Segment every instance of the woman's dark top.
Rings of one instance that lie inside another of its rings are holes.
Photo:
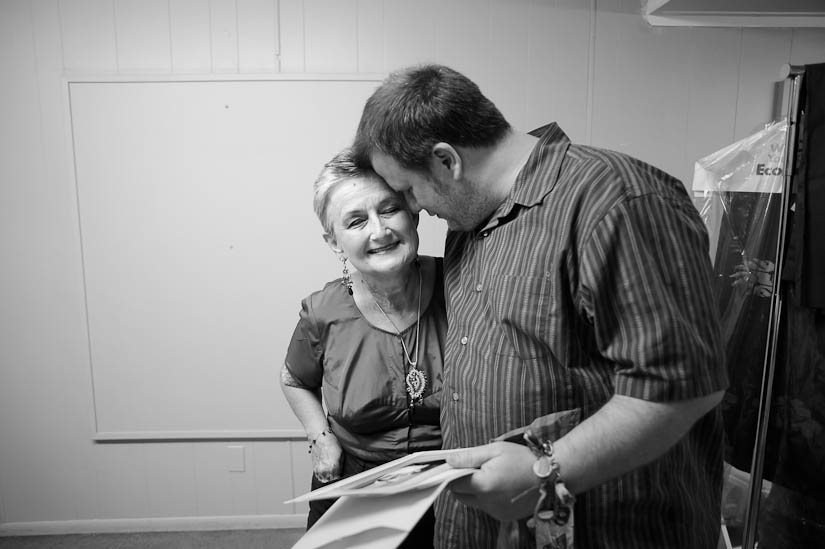
[[[411,408],[404,379],[409,369],[398,335],[375,327],[366,320],[339,279],[329,283],[303,300],[299,320],[289,346],[285,363],[286,367],[301,387],[311,390],[321,389],[331,428],[345,452],[372,462],[386,462],[415,451],[437,449],[441,447],[439,416],[442,381],[444,340],[447,330],[443,283],[443,264],[441,258],[436,258],[436,274],[432,298],[421,313],[419,358],[417,368],[426,374],[427,385],[422,401]],[[414,324],[401,333],[411,357],[415,358],[416,328]]]

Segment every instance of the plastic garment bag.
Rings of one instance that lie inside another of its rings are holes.
[[[697,161],[693,185],[694,193],[701,193],[699,204],[701,215],[709,231],[711,257],[714,267],[714,293],[718,306],[726,349],[730,386],[723,402],[723,411],[728,442],[726,461],[738,469],[749,470],[753,454],[771,299],[776,270],[775,261],[780,218],[781,194],[784,184],[783,170],[785,163],[787,123],[783,120]]]
[[[709,249],[714,268],[714,291],[726,349],[726,361],[730,383],[722,404],[726,438],[725,459],[733,468],[726,484],[723,513],[729,526],[741,526],[747,506],[747,483],[756,441],[763,368],[767,343],[771,298],[777,269],[775,264],[780,223],[786,147],[787,121],[781,121],[697,161],[694,174],[693,189],[696,202],[709,233]]]
[[[822,311],[798,305],[796,281],[783,284],[783,304],[765,448],[755,448],[772,292],[776,275],[783,269],[774,265],[780,231],[787,125],[783,120],[696,162],[694,188],[700,212],[709,230],[711,255],[715,270],[714,288],[725,341],[730,384],[722,404],[726,436],[725,453],[728,473],[723,500],[723,517],[729,528],[741,526],[746,509],[749,474],[755,451],[765,452],[760,484],[762,497],[757,525],[760,548],[777,549],[825,546],[825,318]],[[788,219],[793,220],[794,210],[791,206]]]

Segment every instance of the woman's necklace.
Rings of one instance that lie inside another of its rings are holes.
[[[423,396],[427,383],[426,376],[422,371],[417,369],[417,365],[419,357],[420,340],[419,336],[420,330],[420,323],[422,284],[422,276],[419,267],[419,273],[418,304],[416,326],[416,338],[415,361],[411,358],[401,333],[388,314],[386,313],[372,294],[373,300],[380,311],[392,326],[401,341],[402,348],[407,362],[410,368],[405,377],[406,390],[410,397],[410,406],[423,402]]]

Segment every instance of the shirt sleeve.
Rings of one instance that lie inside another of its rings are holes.
[[[285,366],[302,388],[313,389],[321,388],[323,376],[323,351],[316,323],[312,321],[311,304],[309,299],[303,300],[298,322],[296,326],[289,344],[285,362]]]
[[[614,206],[601,220],[592,233],[582,259],[582,288],[584,308],[594,329],[595,345],[600,356],[614,365],[616,394],[653,401],[674,401],[704,396],[726,388],[727,382],[719,325],[711,289],[712,270],[707,249],[707,234],[701,219],[688,202],[683,203],[651,194],[627,199]]]

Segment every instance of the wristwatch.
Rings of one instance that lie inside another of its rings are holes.
[[[553,483],[559,475],[559,467],[555,460],[549,455],[542,453],[533,464],[532,468],[533,472],[540,480],[542,484],[547,483]]]

